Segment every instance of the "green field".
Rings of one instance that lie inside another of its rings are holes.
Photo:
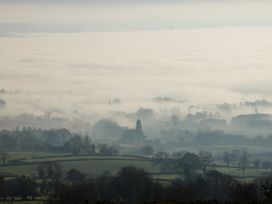
[[[61,153],[47,153],[41,152],[43,153],[37,152],[9,152],[8,155],[8,159],[9,161],[16,160],[31,160],[36,158],[51,157],[56,157],[68,155],[69,154]]]
[[[44,162],[56,162],[60,163],[63,168],[64,172],[65,172],[72,168],[77,169],[81,171],[86,174],[96,175],[106,171],[110,171],[114,174],[123,167],[132,165],[143,169],[149,172],[154,173],[153,177],[164,180],[171,180],[181,176],[180,175],[174,174],[158,174],[160,170],[158,166],[152,165],[150,159],[141,157],[133,156],[75,156],[66,154],[46,153],[20,152],[9,152],[9,161],[20,160],[20,162],[13,164],[11,163],[6,166],[0,166],[0,174],[12,176],[25,175],[34,177],[37,176],[37,164]],[[259,170],[252,168],[248,169],[244,172],[237,168],[232,166],[228,167],[221,164],[217,163],[218,166],[209,167],[209,169],[217,170],[223,173],[228,174],[234,176],[238,178],[245,178],[251,179],[262,175],[263,174],[268,172],[268,170],[260,169]]]
[[[268,173],[269,171],[270,170],[261,169],[257,170],[259,169],[250,168],[246,169],[244,173],[240,168],[234,167],[223,167],[219,166],[221,167],[215,167],[209,168],[215,170],[216,170],[220,172],[234,176],[243,178],[247,178],[250,177],[250,178],[262,176],[264,173]]]
[[[214,155],[219,155],[223,153],[224,151],[241,150],[244,148],[251,154],[249,155],[259,155],[272,153],[272,147],[270,146],[262,146],[238,145],[219,145],[203,146],[200,145],[196,146],[188,146],[182,147],[176,151],[185,151],[198,153],[201,150],[205,150],[210,152]],[[270,156],[270,160],[272,161],[272,159]]]
[[[111,156],[113,157],[105,156],[76,156],[54,155],[56,156],[48,154],[42,155],[44,158],[31,158],[32,153],[23,153],[20,158],[25,158],[23,164],[2,166],[0,168],[0,173],[6,173],[16,175],[22,175],[22,174],[30,176],[35,176],[37,172],[36,173],[37,166],[39,163],[51,161],[52,162],[56,162],[60,163],[64,171],[68,171],[70,169],[74,168],[79,170],[87,174],[99,174],[106,171],[110,171],[113,173],[115,173],[123,167],[133,165],[137,167],[142,168],[149,172],[157,172],[159,171],[158,167],[153,166],[149,160],[137,157],[123,156]],[[19,158],[18,154],[12,153],[11,157],[15,158]]]

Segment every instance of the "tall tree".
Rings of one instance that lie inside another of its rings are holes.
[[[193,153],[187,152],[179,159],[178,160],[177,164],[179,168],[181,168],[183,170],[184,176],[186,180],[189,180],[196,170],[203,169],[203,163],[199,157],[199,156]]]
[[[9,155],[7,151],[1,151],[0,154],[2,162],[2,165],[5,166],[8,158],[9,158]]]
[[[241,169],[244,173],[248,165],[249,159],[249,155],[247,151],[245,150],[247,149],[243,149],[242,153],[239,160],[239,164],[241,168]]]

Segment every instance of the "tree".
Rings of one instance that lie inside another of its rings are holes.
[[[212,159],[212,155],[211,152],[205,151],[201,150],[203,151],[200,151],[198,155],[203,165],[203,170],[205,171],[208,165],[210,165]]]
[[[42,164],[38,164],[37,169],[37,171],[38,175],[42,182],[41,181],[41,185],[40,188],[42,193],[44,192],[48,192],[48,188],[47,175],[47,163],[40,163]]]
[[[239,160],[239,164],[243,172],[245,171],[249,161],[249,157],[248,153],[244,148],[241,155],[241,156]]]
[[[82,141],[82,153],[85,154],[89,154],[91,155],[95,153],[95,145],[90,143],[92,142],[91,141],[89,137],[87,136],[85,136]]]
[[[184,174],[185,179],[188,180],[189,180],[195,171],[199,169],[203,169],[203,164],[198,155],[197,155],[193,153],[187,152],[179,159],[178,159],[177,163],[178,167],[182,169]]]
[[[234,162],[238,159],[239,155],[239,150],[231,150],[233,151],[229,153],[230,161],[230,162]]]
[[[271,162],[267,161],[263,161],[261,164],[262,166],[262,168],[266,169],[270,169],[272,165],[271,166]]]
[[[137,168],[133,166],[127,166],[129,167],[124,167],[119,171],[117,175],[114,179],[112,184],[113,190],[115,193],[117,200],[122,201],[120,200],[124,201],[121,203],[128,203],[132,204],[137,203],[143,203],[146,201],[150,201],[152,197],[152,193],[153,185],[152,179],[150,175],[142,169]]]
[[[8,152],[4,151],[0,152],[1,159],[2,161],[2,165],[5,166],[8,158],[9,157]]]
[[[2,130],[1,132],[0,130],[0,149],[10,151],[10,150],[15,148],[16,140],[15,142],[14,136],[11,131],[6,130]]]
[[[162,172],[167,172],[165,171],[169,170],[170,165],[169,164],[170,160],[169,158],[169,154],[166,152],[157,152],[153,157],[153,164],[155,165],[159,165]]]
[[[178,152],[173,152],[172,155],[174,158],[179,158],[183,156],[186,152],[184,151],[176,151]]]
[[[259,203],[259,196],[257,188],[257,185],[254,183],[241,183],[237,182],[233,184],[230,189],[230,198],[238,203]]]
[[[3,200],[5,200],[7,195],[5,194],[7,194],[5,186],[5,177],[4,176],[0,176],[0,198]]]
[[[90,148],[90,152],[91,154],[95,154],[96,152],[96,145],[95,144],[91,144]]]
[[[230,153],[225,151],[223,154],[223,157],[222,158],[225,163],[229,166],[231,161],[231,157]]]
[[[27,200],[30,196],[33,200],[34,197],[38,195],[37,190],[37,186],[36,182],[32,179],[23,175],[19,177],[14,179],[10,179],[4,180],[4,195],[2,196],[5,200],[8,197],[13,200],[16,198],[21,197],[22,200]]]
[[[86,176],[81,172],[75,169],[70,169],[67,173],[66,177],[67,179],[68,180],[73,183],[79,183],[83,182],[86,178]]]
[[[260,168],[261,161],[259,159],[255,159],[253,163],[255,168],[258,169]]]
[[[44,191],[55,190],[55,187],[61,182],[62,174],[62,168],[60,164],[58,163],[46,162],[38,165],[37,170],[40,179],[41,177],[42,181],[42,185],[41,190]]]
[[[99,149],[99,151],[100,155],[107,156],[117,155],[119,154],[119,150],[115,147],[109,146],[105,144],[102,144]]]
[[[166,196],[168,200],[172,200],[174,198],[177,203],[179,202],[182,203],[185,201],[191,201],[193,197],[193,191],[196,189],[189,188],[191,187],[185,185],[185,182],[181,179],[176,179],[172,181],[171,184],[168,189],[167,194]]]
[[[18,193],[22,198],[23,200],[27,200],[27,199],[29,196],[33,198],[32,199],[37,195],[36,185],[35,181],[30,178],[23,175],[17,179],[17,189]]]
[[[61,183],[56,186],[55,194],[51,195],[50,202],[48,203],[55,204],[83,204],[88,203],[92,204],[97,203],[98,199],[99,192],[96,191],[96,187],[93,181],[92,180],[88,180],[87,182],[82,183],[78,183],[70,185],[71,184]]]
[[[144,155],[148,155],[149,156],[154,154],[154,149],[150,146],[146,146],[142,148],[142,151]]]
[[[224,151],[222,158],[224,162],[225,163],[229,166],[231,162],[235,162],[237,160],[239,153],[237,150],[234,150],[231,152]]]
[[[272,183],[267,181],[266,182],[263,186],[262,184],[261,188],[262,192],[265,198],[265,203],[271,203],[272,201]]]
[[[62,173],[62,168],[60,164],[58,163],[46,163],[48,164],[47,167],[47,175],[51,182],[53,186],[59,183],[61,179]]]
[[[71,150],[74,155],[77,155],[81,153],[82,144],[82,140],[80,136],[81,135],[76,135],[73,137],[74,138],[70,140]]]
[[[156,154],[152,157],[155,159],[160,159],[158,160],[162,159],[166,159],[169,158],[169,154],[166,152],[159,152],[155,153]]]
[[[231,160],[230,155],[229,153],[225,151],[223,154],[223,157],[222,158],[225,163],[229,166]]]

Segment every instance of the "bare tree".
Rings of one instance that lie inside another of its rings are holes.
[[[259,159],[255,159],[253,163],[254,163],[254,167],[259,170],[261,162]]]
[[[2,162],[2,165],[5,166],[8,158],[9,156],[8,152],[6,151],[1,151],[0,154]]]
[[[243,150],[241,156],[239,160],[239,163],[241,168],[243,172],[245,171],[247,166],[248,166],[249,159],[249,155],[247,151],[244,149]]]

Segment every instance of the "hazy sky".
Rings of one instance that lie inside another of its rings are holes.
[[[76,31],[96,31],[139,30],[170,29],[208,27],[241,26],[256,26],[271,25],[272,16],[271,12],[272,4],[271,0],[178,0],[163,1],[159,0],[98,0],[79,0],[75,1],[67,0],[16,0],[2,0],[0,10],[0,23],[17,23],[28,24],[29,29],[36,30],[65,31],[63,30]]]
[[[271,100],[272,90],[272,0],[258,0],[254,1],[238,0],[204,0],[164,1],[156,0],[142,1],[122,0],[78,1],[60,0],[56,1],[28,0],[4,0],[0,1],[0,89],[6,89],[0,93],[0,99],[7,101],[7,108],[0,110],[0,115],[10,115],[26,112],[38,114],[42,114],[47,111],[53,111],[63,114],[69,114],[76,111],[85,115],[94,111],[102,112],[113,110],[133,111],[139,107],[153,107],[152,98],[158,96],[167,96],[179,99],[188,99],[191,104],[197,104],[208,105],[225,102],[238,102],[242,100],[253,100],[261,98]],[[108,99],[121,98],[122,104],[107,106]],[[188,106],[189,104],[172,104],[173,107]],[[159,105],[154,107],[160,109]]]

